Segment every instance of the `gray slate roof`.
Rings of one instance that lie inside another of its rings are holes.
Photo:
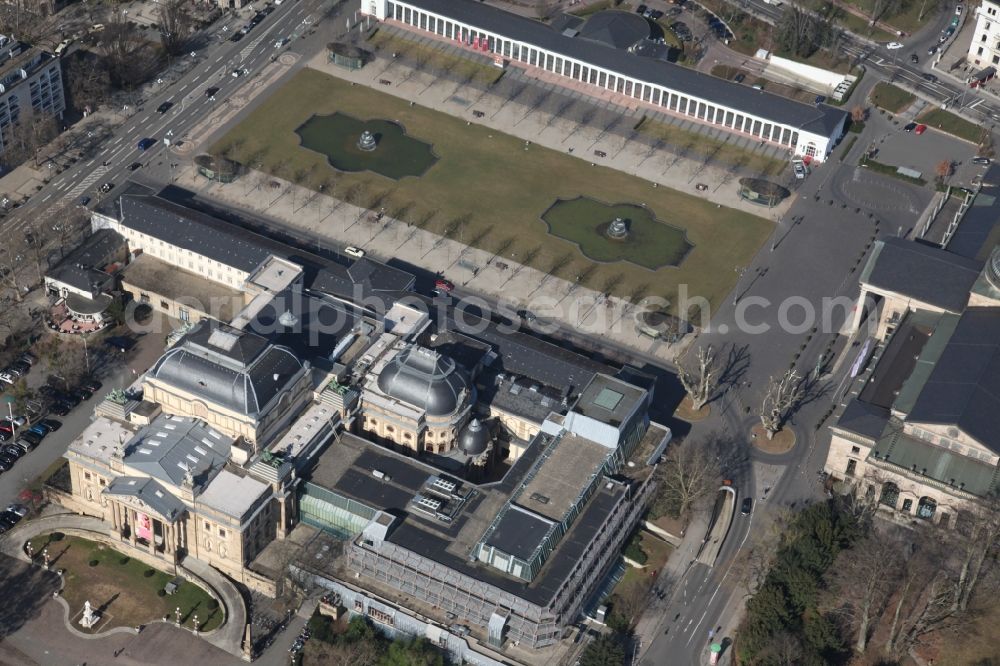
[[[120,199],[121,220],[124,226],[152,237],[167,240],[178,247],[196,252],[213,260],[249,273],[271,254],[284,257],[290,252],[286,245],[266,242],[263,237],[255,236],[210,216],[158,197],[123,195]]]
[[[966,305],[970,291],[982,268],[982,263],[941,249],[898,238],[889,238],[878,242],[861,278],[861,282],[882,290],[898,293],[951,312],[961,312]]]
[[[206,319],[196,324],[174,347],[165,352],[150,371],[150,376],[242,414],[257,415],[278,395],[283,391],[304,366],[293,352],[285,347],[270,344],[267,339],[254,333],[237,330],[225,324]]]
[[[922,422],[954,425],[1000,455],[1000,308],[969,308],[961,317],[956,328],[907,417],[908,422],[918,423]]]
[[[740,110],[759,117],[829,137],[846,120],[847,112],[825,105],[810,105],[728,81],[671,63],[646,58],[597,44],[593,41],[565,36],[552,30],[544,24],[473,0],[407,0],[409,4],[433,13],[585,62],[652,84],[683,92],[718,105]]]
[[[388,395],[425,410],[430,416],[446,416],[460,408],[463,391],[468,391],[469,383],[465,374],[451,358],[421,347],[411,346],[398,353],[380,372],[377,382],[380,390]]]
[[[889,411],[881,407],[855,399],[850,399],[836,424],[836,428],[846,431],[871,440],[877,440],[882,434],[889,420]]]
[[[57,266],[47,273],[47,277],[80,290],[90,292],[95,295],[113,287],[113,277],[103,270],[108,259],[124,251],[127,241],[117,232],[110,229],[99,229],[65,257]]]
[[[148,477],[123,476],[115,478],[103,491],[106,495],[132,497],[136,498],[148,506],[155,512],[172,522],[186,510],[184,503],[172,494],[158,482]]]
[[[641,40],[649,37],[651,33],[650,24],[641,16],[633,12],[612,10],[599,12],[589,17],[580,31],[580,37],[590,40],[618,49],[626,49],[634,45]]]
[[[181,486],[187,471],[192,472],[196,485],[201,486],[209,480],[213,473],[223,466],[230,456],[231,441],[197,418],[161,415],[126,443],[124,461],[127,466],[173,486]]]

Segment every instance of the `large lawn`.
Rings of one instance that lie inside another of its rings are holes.
[[[902,111],[912,104],[916,99],[915,95],[889,83],[883,82],[879,82],[873,89],[870,95],[870,98],[873,104],[892,113],[898,113]]]
[[[771,231],[770,221],[666,188],[654,188],[649,182],[491,130],[362,86],[356,86],[312,69],[303,69],[211,148],[247,164],[362,205],[385,208],[388,215],[503,255],[571,280],[577,278],[589,286],[628,297],[659,295],[676,302],[677,285],[685,282],[691,295],[700,295],[717,304],[732,286],[735,266],[746,265]],[[583,195],[602,201],[644,204],[656,219],[684,230],[693,247],[679,267],[652,271],[630,263],[596,264],[588,260],[573,243],[549,235],[541,216],[557,198],[570,199]],[[423,176],[394,181],[371,173],[341,173],[330,167],[325,156],[302,148],[294,131],[311,116],[339,112],[361,119],[382,118],[399,122],[410,137],[430,144],[438,160]]]
[[[984,128],[977,125],[951,112],[937,108],[928,111],[921,115],[917,120],[930,126],[957,137],[976,144],[980,143],[984,137]]]
[[[175,619],[175,609],[180,606],[182,623],[190,629],[197,613],[200,631],[210,631],[223,623],[224,611],[206,592],[193,583],[184,580],[173,595],[159,596],[157,591],[163,589],[175,576],[152,568],[142,562],[101,544],[81,538],[67,536],[53,541],[53,535],[47,535],[33,541],[36,557],[41,558],[42,549],[47,547],[53,569],[64,569],[64,587],[62,595],[69,605],[71,619],[75,627],[86,601],[100,614],[102,619],[94,628],[99,632],[118,626],[132,627],[158,620],[169,614],[171,622]]]

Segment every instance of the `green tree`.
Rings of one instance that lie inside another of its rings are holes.
[[[442,653],[425,639],[397,640],[392,642],[381,661],[381,666],[445,666],[445,661]]]
[[[620,666],[625,663],[626,654],[620,636],[612,634],[603,634],[588,645],[580,657],[580,666]]]

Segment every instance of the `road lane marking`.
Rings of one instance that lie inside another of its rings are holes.
[[[53,196],[52,193],[49,193],[41,200],[43,203],[47,201]]]

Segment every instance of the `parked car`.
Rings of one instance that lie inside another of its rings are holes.
[[[917,123],[913,122],[910,122],[903,127],[903,131],[907,132],[911,132],[917,127]]]
[[[93,397],[93,392],[86,389],[82,387],[77,388],[72,390],[69,395],[77,399],[79,405],[79,402],[83,402],[89,400]]]
[[[910,62],[914,64],[918,64],[919,62],[919,58],[917,54],[913,52],[910,56]]]
[[[904,44],[897,42],[890,42],[885,46],[889,50],[897,50],[903,48]]]
[[[664,12],[659,10],[653,10],[651,13],[650,18],[653,20],[658,20],[664,16]]]
[[[806,171],[804,165],[800,162],[797,161],[793,163],[793,168],[794,174],[796,179],[800,180],[804,179],[806,175]]]
[[[0,382],[12,385],[14,384],[17,378],[14,374],[8,371],[3,371],[5,372],[0,372]]]
[[[58,420],[46,418],[40,421],[38,425],[42,425],[45,427],[51,432],[57,431],[62,427],[62,423]]]
[[[82,196],[79,201],[79,205],[84,206],[88,205],[90,203],[91,199],[90,197],[86,196]]]
[[[963,10],[963,5],[960,4],[956,6],[955,10],[955,14],[956,16],[960,16],[962,14]]]
[[[972,163],[979,165],[987,165],[991,164],[991,158],[979,156],[972,158]]]
[[[7,511],[13,512],[22,517],[26,516],[29,511],[29,509],[23,505],[14,503],[7,507]]]
[[[18,358],[18,363],[24,363],[30,366],[33,366],[37,360],[35,356],[30,352],[23,352]]]
[[[4,430],[0,430],[0,442],[6,442],[12,438],[12,432]]]
[[[364,257],[366,253],[363,249],[357,248],[353,246],[347,246],[344,250],[345,254],[353,257],[360,258]]]
[[[243,37],[245,33],[241,32],[235,32],[229,39],[229,41],[234,42],[239,42]]]
[[[27,433],[31,433],[43,438],[49,434],[48,429],[43,426],[39,424],[35,424],[28,429]]]
[[[16,464],[19,458],[4,452],[0,451],[0,463],[3,463],[8,469],[13,468]]]
[[[97,392],[102,388],[103,384],[98,380],[90,379],[91,380],[86,380],[80,385],[84,388],[92,392]]]
[[[10,470],[14,466],[8,463],[1,459],[0,460],[0,472],[5,472]],[[0,534],[4,533],[9,530],[4,526],[0,525]]]
[[[12,457],[16,460],[24,455],[24,451],[19,447],[11,444],[7,444],[0,448],[0,454]]]
[[[937,53],[939,49],[939,45],[933,45],[928,48],[927,55],[932,56]]]
[[[32,451],[38,446],[30,440],[23,437],[23,436],[14,441],[14,445],[22,448],[26,453]]]
[[[927,126],[924,124],[918,124],[914,129],[914,133],[918,135],[922,134],[927,130]]]
[[[6,510],[0,513],[0,522],[12,528],[14,526],[21,520],[22,516],[12,511]]]
[[[440,278],[435,281],[435,288],[446,292],[450,292],[454,290],[454,284],[451,282],[443,278]]]
[[[30,430],[25,431],[21,432],[19,437],[31,443],[36,446],[41,443],[43,437],[44,436]]]
[[[65,416],[69,414],[73,407],[65,402],[57,401],[50,406],[50,411],[55,414],[59,416]]]
[[[114,184],[111,182],[107,182],[102,184],[99,189],[101,193],[105,194],[110,192],[114,188]]]
[[[753,502],[751,497],[745,497],[741,504],[741,513],[744,515],[749,515],[752,510],[752,504]]]
[[[640,14],[641,15],[645,13],[648,7],[644,4],[639,4],[637,8],[636,9],[636,13]]]
[[[745,74],[741,73],[739,73],[734,77],[734,81],[738,83],[742,83],[745,79]]]

